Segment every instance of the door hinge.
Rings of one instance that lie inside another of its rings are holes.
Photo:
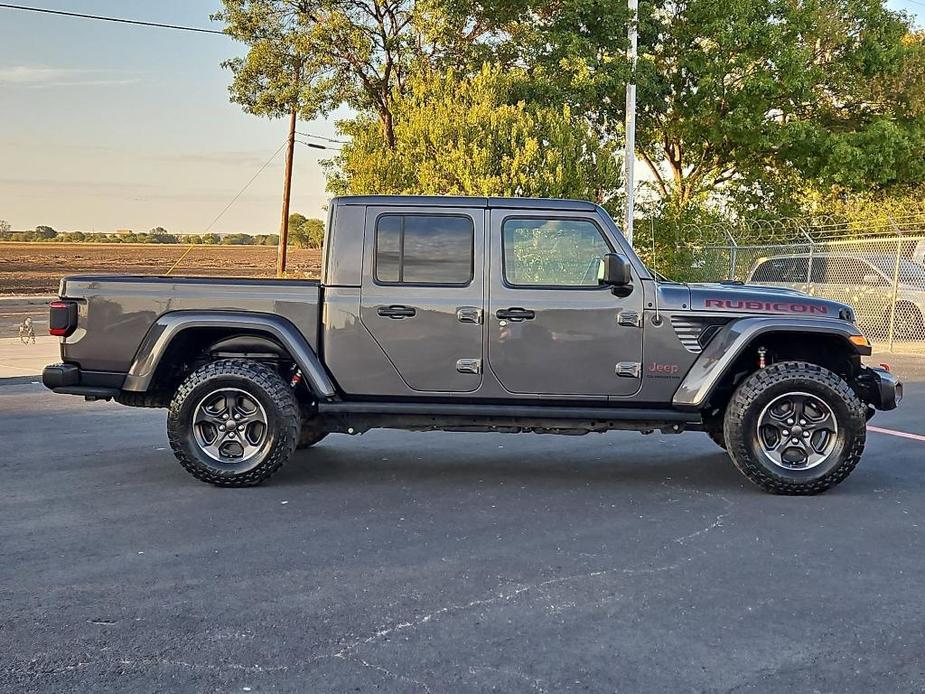
[[[638,362],[621,362],[616,364],[615,371],[616,376],[628,378],[640,378],[641,374],[641,364]]]
[[[618,315],[617,319],[618,325],[629,327],[641,327],[642,323],[642,317],[639,312],[632,310],[621,310]]]
[[[483,314],[482,309],[477,307],[464,306],[457,308],[456,317],[458,322],[465,323],[481,324]]]
[[[456,363],[456,369],[459,373],[480,374],[481,372],[481,359],[459,359]]]

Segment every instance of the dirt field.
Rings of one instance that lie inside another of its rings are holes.
[[[99,244],[21,243],[0,242],[0,295],[56,293],[61,276],[69,274],[92,273],[145,274],[152,275],[164,274],[186,252],[187,246],[146,244]],[[195,246],[172,274],[194,276],[270,277],[275,275],[276,248],[259,246]],[[290,249],[288,267],[291,276],[299,278],[318,278],[320,270],[320,251],[313,249]]]

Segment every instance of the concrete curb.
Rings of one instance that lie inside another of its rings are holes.
[[[33,384],[37,384],[41,385],[41,375],[35,375],[33,376],[21,376],[0,378],[0,387],[16,385]]]
[[[0,295],[0,307],[11,305],[40,305],[47,304],[58,297],[54,294],[45,294],[41,295]]]

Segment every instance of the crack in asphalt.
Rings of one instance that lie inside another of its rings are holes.
[[[311,658],[309,662],[331,658],[343,660],[359,660],[364,666],[379,669],[394,677],[418,684],[426,691],[431,692],[424,683],[370,664],[352,655],[359,649],[401,631],[416,629],[444,615],[467,611],[472,608],[510,602],[526,592],[541,591],[546,588],[577,581],[611,575],[633,576],[657,574],[675,570],[694,559],[692,554],[668,564],[653,567],[621,568],[617,567],[550,579],[532,584],[522,584],[509,591],[503,591],[491,596],[474,600],[467,603],[445,606],[430,612],[416,619],[402,621],[380,627],[369,636],[356,639],[332,654],[322,654]],[[690,541],[723,526],[724,520],[732,513],[733,503],[727,497],[702,490],[683,487],[662,482],[663,487],[694,495],[700,495],[721,500],[725,506],[724,511],[716,515],[712,522],[694,532],[674,538],[662,545],[655,556],[662,554],[673,545],[685,545]]]

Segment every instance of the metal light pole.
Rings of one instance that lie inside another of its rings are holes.
[[[636,89],[637,43],[638,21],[638,0],[628,0],[629,13],[628,36],[629,45],[627,53],[630,62],[631,72],[626,88],[626,114],[625,131],[626,135],[625,150],[625,184],[626,204],[624,226],[624,234],[631,247],[633,242],[634,180],[635,150]]]

